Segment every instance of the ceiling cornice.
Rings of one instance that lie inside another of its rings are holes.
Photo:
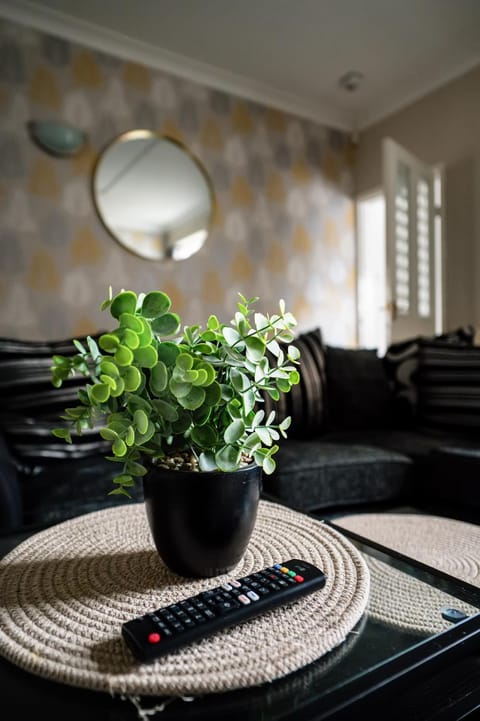
[[[357,120],[357,126],[358,130],[363,131],[376,124],[386,120],[389,116],[401,111],[411,105],[472,70],[480,64],[480,55],[472,60],[458,64],[447,72],[440,68],[437,77],[431,79],[427,82],[419,82],[416,87],[411,89],[396,97],[388,96],[381,98],[378,103],[374,103],[367,109],[358,113]]]
[[[176,75],[209,87],[229,93],[329,126],[348,131],[352,129],[352,113],[331,106],[321,100],[312,101],[256,81],[250,78],[244,77],[134,39],[119,33],[54,10],[31,3],[26,0],[17,0],[13,3],[8,0],[0,0],[0,16],[43,32],[62,37],[72,42]]]

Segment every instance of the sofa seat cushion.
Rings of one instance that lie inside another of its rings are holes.
[[[375,447],[356,445],[346,445],[316,440],[301,441],[289,439],[283,442],[276,456],[277,468],[273,475],[264,478],[264,487],[266,491],[300,510],[307,511],[335,506],[395,500],[403,495],[407,488],[410,477],[412,461],[403,454]]]
[[[348,445],[352,444],[374,446],[403,454],[415,460],[425,460],[433,451],[446,445],[453,445],[460,448],[478,448],[478,442],[457,434],[440,431],[421,432],[416,430],[386,429],[368,429],[363,430],[335,432],[327,433],[322,437],[325,442],[332,443],[338,443]]]
[[[99,455],[95,457],[72,459],[50,459],[29,464],[19,468],[18,477],[23,499],[23,523],[27,526],[45,526],[87,513],[108,507],[136,501],[143,501],[143,486],[141,482],[129,490],[134,500],[130,501],[122,496],[108,494],[113,488],[113,477],[118,474],[118,465]]]
[[[445,445],[434,450],[429,459],[428,472],[424,474],[421,490],[425,501],[447,505],[450,511],[458,506],[467,509],[472,515],[472,520],[478,523],[478,511],[480,507],[480,447],[472,448],[459,447],[454,445]]]

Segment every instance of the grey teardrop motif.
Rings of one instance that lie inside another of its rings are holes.
[[[63,67],[67,66],[70,60],[70,45],[63,39],[47,35],[43,37],[43,51],[46,58],[48,60],[56,67]]]
[[[0,250],[2,261],[2,272],[6,275],[15,275],[26,270],[27,266],[27,261],[19,237],[15,231],[6,229],[0,232]]]
[[[275,148],[274,157],[276,165],[281,169],[286,170],[290,169],[291,163],[291,154],[289,149],[284,142],[279,142]]]
[[[17,45],[6,40],[0,47],[0,80],[16,84],[25,83],[25,71],[23,58],[20,50]]]
[[[136,123],[139,128],[154,129],[158,124],[158,117],[153,107],[150,103],[146,102],[141,102],[135,112]]]
[[[249,163],[247,172],[249,181],[253,188],[259,189],[262,188],[265,182],[265,178],[264,167],[262,160],[257,156],[251,158]]]
[[[231,105],[231,101],[229,96],[224,93],[220,91],[212,91],[210,94],[210,104],[212,109],[216,114],[224,116],[230,112]]]
[[[24,165],[19,143],[13,134],[9,133],[5,133],[0,136],[0,175],[7,179],[15,179],[23,177],[25,172]]]
[[[195,133],[198,129],[198,114],[196,106],[194,102],[190,100],[185,100],[180,108],[179,119],[180,127],[185,131],[189,133]]]
[[[67,245],[70,241],[70,234],[67,222],[63,214],[56,212],[51,213],[41,226],[41,237],[51,248],[58,248]]]

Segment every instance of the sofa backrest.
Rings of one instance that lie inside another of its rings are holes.
[[[84,378],[69,378],[59,390],[52,385],[50,369],[53,355],[74,355],[77,351],[71,339],[45,342],[0,338],[0,425],[11,451],[20,465],[30,465],[39,460],[83,457],[108,451],[110,444],[101,439],[95,427],[79,435],[72,434],[72,444],[67,444],[64,440],[56,438],[51,433],[52,429],[62,426],[63,422],[60,418],[66,407],[78,405],[77,390],[83,384]],[[79,337],[80,342],[85,343],[87,338]]]

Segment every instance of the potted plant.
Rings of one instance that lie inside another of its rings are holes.
[[[97,338],[88,337],[86,346],[74,339],[77,354],[69,357],[53,355],[52,384],[58,388],[71,375],[83,374],[87,382],[78,392],[79,405],[65,409],[64,425],[52,432],[71,443],[71,429],[79,433],[101,421],[100,435],[112,444],[109,459],[120,466],[111,493],[130,497],[129,488],[142,481],[148,519],[156,548],[166,565],[174,572],[187,576],[213,576],[233,568],[243,555],[254,527],[263,474],[273,473],[279,437],[286,437],[290,417],[275,422],[274,410],[266,417],[262,407],[265,392],[276,401],[299,381],[299,351],[292,343],[296,320],[280,300],[278,313],[269,316],[253,311],[257,298],[249,299],[240,294],[237,312],[229,324],[221,323],[214,314],[209,317],[205,328],[199,325],[181,327],[180,317],[171,310],[171,298],[161,290],[138,294],[126,289],[112,297],[112,289],[101,310],[108,309],[117,326]]]

